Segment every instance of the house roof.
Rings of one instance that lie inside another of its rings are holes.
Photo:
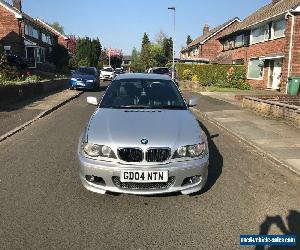
[[[14,14],[15,14],[15,17],[18,18],[22,18],[22,12],[21,12],[17,9],[7,2],[3,0],[0,0],[0,6],[4,7],[5,8]]]
[[[124,55],[123,58],[123,60],[128,60],[129,61],[133,58],[129,55]]]
[[[270,4],[266,5],[259,9],[249,16],[247,17],[241,22],[237,25],[228,29],[229,30],[225,32],[222,37],[224,37],[242,30],[250,29],[249,28],[265,21],[273,18],[277,16],[283,15],[289,11],[290,10],[295,8],[300,5],[300,0],[279,0],[278,2],[274,4],[271,2]]]
[[[186,47],[182,49],[184,50],[188,49],[198,44],[202,44],[204,43],[211,38],[220,32],[233,23],[237,21],[240,22],[240,19],[237,17],[234,18],[210,30],[206,35],[202,35],[198,37],[189,44],[188,45],[187,47]]]
[[[57,35],[57,33],[55,33],[53,28],[51,29],[47,27],[44,26],[46,25],[41,25],[43,24],[39,21],[31,17],[25,13],[20,11],[4,0],[0,0],[0,6],[1,6],[8,10],[12,13],[16,15],[14,16],[18,19],[22,19],[22,18],[26,19],[39,26],[43,28],[49,32],[55,35]]]
[[[59,36],[63,37],[65,40],[69,40],[69,38],[57,30],[52,27],[51,25],[39,18],[35,18],[35,21],[39,23],[43,26],[49,30],[50,30],[55,33]]]

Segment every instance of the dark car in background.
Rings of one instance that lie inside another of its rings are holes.
[[[170,71],[169,73],[169,68],[165,67],[156,67],[149,69],[148,73],[158,74],[165,75],[169,75]]]
[[[70,84],[71,84],[71,89],[78,89],[97,90],[100,86],[100,81],[98,72],[96,68],[94,67],[79,67],[77,70],[72,73]]]

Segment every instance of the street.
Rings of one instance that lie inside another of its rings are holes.
[[[86,96],[100,96],[104,93],[100,92],[86,92],[46,117],[34,123],[23,131],[2,142],[0,148],[0,249],[180,249],[240,249],[239,240],[240,234],[297,234],[297,239],[300,239],[300,203],[299,194],[300,186],[299,177],[288,170],[275,165],[214,125],[204,120],[198,121],[210,138],[209,145],[211,153],[208,182],[207,186],[201,193],[188,196],[177,194],[158,196],[141,196],[117,194],[100,195],[88,191],[83,188],[78,175],[78,165],[76,152],[79,137],[96,106],[86,104]],[[204,99],[201,104],[204,109],[208,107]],[[280,226],[281,221],[284,226]]]

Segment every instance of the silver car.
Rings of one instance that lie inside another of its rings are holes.
[[[197,192],[203,188],[207,180],[209,160],[209,154],[206,134],[202,131],[193,114],[189,111],[189,107],[196,105],[196,99],[190,99],[188,105],[184,100],[179,90],[169,76],[153,74],[124,74],[117,77],[113,80],[100,102],[94,97],[87,97],[87,103],[98,105],[79,141],[78,154],[80,165],[80,178],[85,188],[91,191],[103,194],[108,191],[120,193],[147,195],[175,192],[186,194]]]

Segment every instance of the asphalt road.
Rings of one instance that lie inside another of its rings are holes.
[[[118,194],[99,195],[85,190],[79,181],[76,151],[79,136],[94,109],[84,101],[88,95],[100,96],[101,93],[90,92],[83,95],[19,133],[0,144],[0,249],[239,249],[239,234],[274,234],[295,233],[300,241],[300,189],[299,178],[285,169],[276,166],[213,125],[201,120],[202,126],[212,138],[210,142],[211,160],[208,185],[202,193],[191,196],[178,195],[158,196],[149,197]],[[205,100],[202,104],[205,108]]]

